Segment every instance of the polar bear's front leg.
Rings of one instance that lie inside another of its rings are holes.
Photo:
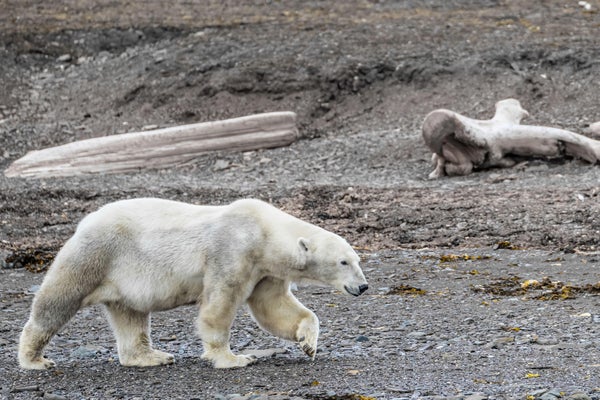
[[[254,318],[261,327],[276,336],[289,340],[298,342],[303,351],[310,357],[314,359],[316,354],[319,331],[319,322],[317,316],[310,310],[300,303],[290,290],[289,283],[279,279],[269,277],[263,279],[257,284],[248,300],[248,304]]]
[[[230,348],[230,328],[234,318],[239,302],[234,300],[237,297],[233,290],[221,290],[215,289],[208,291],[205,288],[204,299],[200,309],[200,313],[198,321],[198,333],[203,343],[204,351],[202,358],[212,362],[215,368],[233,368],[246,366],[254,362],[256,358],[250,355],[235,355]]]
[[[150,318],[149,314],[136,311],[127,307],[116,304],[106,304],[107,315],[117,341],[117,345],[120,363],[125,366],[133,366],[140,367],[155,366],[174,363],[174,355],[162,351],[153,349],[150,337]]]

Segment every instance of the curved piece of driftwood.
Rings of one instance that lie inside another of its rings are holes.
[[[600,159],[600,141],[562,129],[538,126],[520,125],[521,120],[529,115],[514,98],[496,102],[496,113],[491,120],[475,120],[449,110],[441,109],[433,111],[426,116],[422,130],[424,141],[433,153],[432,159],[435,169],[429,176],[430,180],[446,175],[467,175],[475,169],[494,167],[511,167],[517,162],[510,156],[531,157],[551,157],[570,156],[585,160],[591,163],[597,163]]]
[[[204,152],[219,150],[247,151],[264,148],[271,148],[289,145],[298,138],[295,112],[274,112],[218,121],[186,125],[148,131],[138,132],[88,139],[41,150],[28,152],[25,156],[12,163],[4,172],[7,177],[45,177],[68,176],[97,173],[109,173],[133,171],[142,169],[172,166],[189,160]]]

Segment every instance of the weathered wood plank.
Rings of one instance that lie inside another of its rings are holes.
[[[171,166],[186,162],[203,153],[216,150],[245,151],[286,146],[294,142],[298,137],[295,112],[274,112],[231,119],[172,127],[154,130],[101,137],[78,141],[55,147],[30,152],[10,165],[4,172],[7,177],[21,177],[34,178],[81,175],[85,174],[126,172],[149,168],[158,168]]]

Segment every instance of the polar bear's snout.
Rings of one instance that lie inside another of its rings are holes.
[[[350,294],[354,296],[358,296],[365,292],[368,288],[368,284],[362,284],[357,287],[354,287],[344,286],[344,289]]]

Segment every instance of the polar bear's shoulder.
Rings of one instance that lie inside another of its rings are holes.
[[[256,218],[257,220],[268,221],[270,225],[275,225],[287,223],[308,224],[283,211],[268,203],[261,200],[248,198],[235,201],[226,207],[227,212],[246,215],[246,216]]]
[[[261,200],[250,198],[242,199],[233,202],[227,206],[229,210],[237,212],[252,214],[269,214],[274,215],[279,214],[283,214],[283,212],[270,204]]]

